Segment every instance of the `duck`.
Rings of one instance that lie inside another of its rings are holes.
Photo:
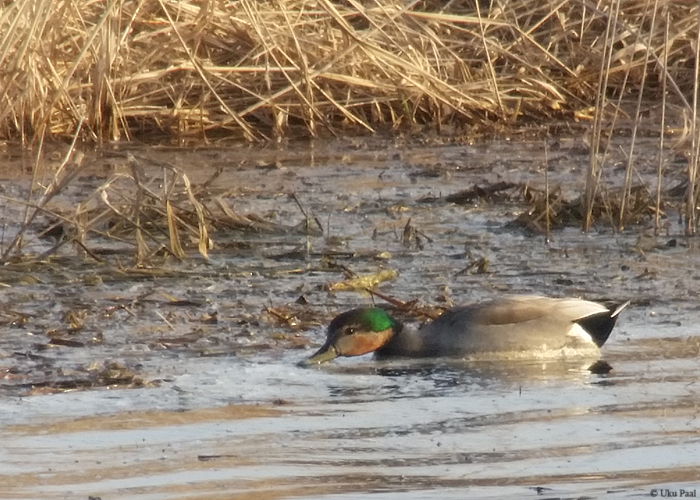
[[[330,322],[325,343],[316,353],[301,362],[302,367],[329,362],[334,358],[358,356],[374,352],[377,358],[401,357],[418,358],[444,357],[467,358],[482,354],[514,354],[523,355],[547,352],[564,355],[567,349],[600,349],[608,339],[620,314],[630,301],[611,305],[575,298],[554,298],[543,296],[530,295],[526,296],[507,296],[479,303],[449,309],[433,321],[417,329],[405,326],[381,307],[365,307],[353,309],[338,315]]]

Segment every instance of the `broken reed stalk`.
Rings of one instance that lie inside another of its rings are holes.
[[[630,145],[625,172],[625,179],[620,206],[620,210],[618,224],[618,230],[623,231],[625,222],[625,215],[627,207],[627,202],[630,195],[632,184],[632,176],[634,157],[634,148],[640,122],[640,116],[642,105],[646,78],[648,70],[650,49],[655,27],[656,15],[658,8],[658,0],[655,0],[652,12],[652,17],[648,35],[649,39],[646,45],[643,68],[641,79],[640,87],[638,91]],[[646,0],[644,12],[642,18],[646,18],[649,6],[649,0]],[[641,31],[637,34],[641,37]],[[629,67],[633,67],[631,61]],[[660,133],[663,135],[663,128]]]
[[[176,173],[179,173],[183,182],[187,198],[194,209],[196,218],[198,233],[198,250],[201,256],[208,259],[208,251],[211,245],[211,243],[203,206],[194,194],[189,178],[185,173],[178,169],[177,168]]]
[[[296,204],[299,209],[304,217],[304,221],[303,223],[307,231],[306,238],[305,253],[307,260],[310,256],[312,251],[311,234],[310,230],[311,220],[307,212],[303,206],[298,198],[297,194],[293,192],[292,197]]]
[[[162,252],[179,259],[186,257],[182,244],[181,230],[185,230],[190,237],[197,242],[200,253],[206,258],[210,243],[203,205],[197,198],[187,176],[178,168],[161,163],[162,176],[148,174],[141,163],[133,155],[127,154],[128,172],[116,172],[80,203],[65,225],[71,227],[72,240],[90,255],[91,251],[86,241],[89,234],[133,246],[136,250],[135,261],[138,266],[147,265],[153,255]],[[163,192],[160,196],[152,187],[156,183],[163,186]],[[172,171],[172,178],[167,176]],[[108,229],[102,230],[105,225]]]
[[[152,256],[163,253],[180,259],[186,257],[186,243],[194,243],[202,257],[207,258],[209,249],[213,246],[210,236],[211,230],[291,234],[316,234],[312,224],[318,221],[310,216],[297,197],[296,202],[306,219],[304,224],[292,225],[277,224],[265,220],[253,213],[248,216],[236,214],[216,192],[211,193],[213,180],[221,173],[219,169],[201,185],[193,186],[187,174],[181,169],[168,163],[127,154],[125,159],[129,169],[116,171],[79,205],[72,216],[65,218],[81,248],[90,250],[87,240],[88,234],[126,244],[136,249],[135,262],[139,265],[148,265]],[[218,206],[223,215],[219,215],[205,203]]]
[[[81,125],[76,130],[71,144],[67,151],[61,164],[54,174],[51,182],[44,190],[40,200],[35,205],[32,201],[39,174],[42,170],[43,149],[45,134],[42,135],[37,152],[30,185],[25,206],[24,220],[14,238],[0,257],[0,263],[6,263],[13,253],[20,250],[22,239],[26,231],[39,214],[45,212],[46,205],[68,185],[81,169],[83,153],[75,154],[75,166],[66,173],[66,168],[74,157],[77,141],[80,136]],[[34,209],[30,214],[30,208]]]
[[[662,91],[661,114],[659,141],[656,199],[654,223],[654,235],[659,236],[659,221],[661,206],[661,192],[663,165],[663,157],[666,120],[666,103],[667,75],[666,66],[668,61],[670,13],[667,5],[666,8],[666,23],[664,33],[664,49],[662,57],[662,63],[664,70],[662,74]]]
[[[489,48],[489,44],[486,37],[484,25],[479,6],[478,0],[475,4],[476,12],[479,23],[479,31],[481,36],[481,40],[486,58],[486,65],[493,89],[493,93],[498,105],[498,110],[504,119],[506,114],[501,99],[501,92],[500,92],[495,70]]]
[[[584,203],[585,215],[583,228],[586,232],[590,230],[597,186],[602,170],[602,161],[599,155],[601,144],[604,112],[607,102],[606,94],[608,86],[608,81],[612,59],[613,46],[612,41],[616,32],[616,19],[619,12],[620,0],[617,0],[614,5],[615,9],[615,16],[608,14],[604,40],[604,50],[599,71],[598,86],[596,91],[595,110],[592,132],[589,164],[586,176]]]

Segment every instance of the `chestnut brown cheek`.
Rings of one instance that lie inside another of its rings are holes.
[[[358,356],[375,351],[385,344],[389,339],[391,335],[391,329],[379,332],[375,332],[370,334],[356,334],[339,339],[335,344],[336,349],[340,355],[347,356]]]

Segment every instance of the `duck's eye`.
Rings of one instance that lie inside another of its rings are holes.
[[[346,330],[346,334],[349,335],[351,335],[355,333],[356,329],[353,327],[348,327]]]

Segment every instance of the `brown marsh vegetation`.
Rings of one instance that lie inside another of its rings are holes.
[[[0,2],[0,142],[0,169],[17,168],[21,174],[0,182],[0,395],[3,450],[0,497],[180,497],[188,495],[270,498],[370,492],[411,498],[483,496],[498,497],[648,495],[652,483],[691,488],[698,482],[697,427],[697,244],[669,221],[681,214],[688,235],[698,232],[698,104],[700,61],[699,0],[154,0],[13,0]],[[369,367],[301,374],[293,365],[336,311],[361,301],[351,295],[368,290],[405,316],[433,317],[443,307],[505,291],[634,300],[608,352],[615,367],[610,376],[591,378],[578,367],[545,369],[540,361],[507,377],[448,365],[432,371]],[[338,142],[310,141],[303,153],[279,165],[263,147],[248,156],[241,144],[339,136]],[[444,141],[516,136],[522,131],[543,139],[541,149],[517,142],[508,154],[498,143],[425,151]],[[113,145],[132,142],[238,146],[193,150]],[[567,230],[546,247],[541,236],[566,225],[604,230],[594,238]],[[661,233],[664,225],[674,228],[660,241],[632,243],[641,229]],[[393,134],[396,142],[375,155],[369,135]],[[102,387],[144,389],[110,394],[72,394]],[[353,136],[360,152],[343,162]],[[359,192],[355,197],[338,191],[341,181]],[[55,392],[71,394],[40,398],[21,397]]]
[[[271,2],[246,1],[58,2],[45,0],[36,2],[7,2],[1,10],[0,138],[36,141],[42,136],[71,137],[79,128],[82,137],[96,141],[127,139],[145,133],[188,135],[205,140],[214,130],[255,140],[305,131],[307,136],[344,133],[348,130],[374,132],[386,127],[409,129],[417,125],[462,127],[467,135],[474,130],[550,123],[561,120],[590,122],[599,108],[607,122],[617,114],[630,119],[637,96],[642,97],[642,112],[658,111],[664,89],[675,119],[691,119],[696,69],[698,3],[693,0],[513,1],[392,2],[381,0],[354,2],[282,0]]]
[[[110,178],[70,215],[52,213],[50,200],[70,183],[81,168],[77,143],[164,137],[187,138],[205,143],[223,136],[258,141],[287,137],[326,137],[391,131],[402,134],[435,131],[466,139],[530,129],[540,133],[587,129],[590,150],[585,192],[574,202],[558,199],[556,192],[525,191],[535,213],[527,224],[548,230],[562,222],[555,212],[562,203],[570,221],[588,230],[597,218],[620,229],[645,217],[658,230],[666,195],[661,183],[667,161],[662,153],[670,147],[687,158],[687,173],[676,205],[684,217],[688,235],[698,229],[698,160],[700,148],[697,131],[699,7],[695,0],[535,1],[414,1],[408,2],[258,1],[56,2],[6,2],[0,11],[0,137],[35,148],[34,180],[43,177],[42,149],[46,140],[71,140],[71,148],[51,182],[32,183],[22,230],[3,250],[3,262],[16,251],[24,231],[39,214],[51,213],[56,221],[69,226],[70,240],[83,247],[84,237],[108,225],[110,237],[131,238],[140,264],[150,252],[162,251],[183,258],[182,242],[189,241],[205,256],[213,226],[261,229],[267,221],[240,218],[220,201],[212,200],[222,214],[215,219],[199,197],[205,188],[192,185],[184,172],[164,165],[162,179],[145,178],[133,158],[129,169]],[[608,156],[608,138],[619,133],[629,134],[630,142],[624,185],[605,193],[599,184]],[[659,136],[658,183],[653,187],[634,183],[634,143],[639,134]],[[159,194],[148,186],[159,181],[169,186]]]

